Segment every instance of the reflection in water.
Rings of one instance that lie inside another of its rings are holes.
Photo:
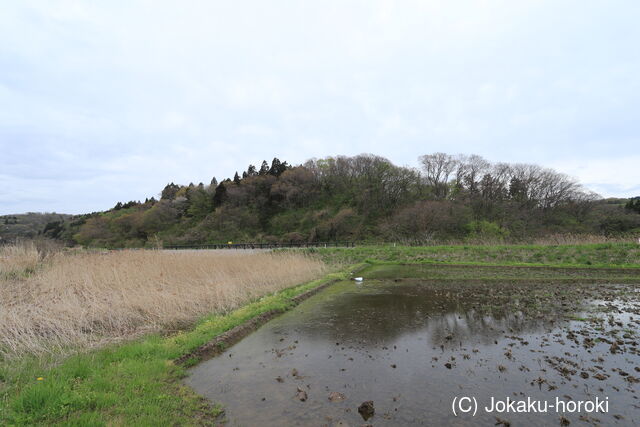
[[[545,320],[525,317],[520,311],[509,311],[502,307],[495,307],[490,316],[478,310],[479,306],[486,304],[486,296],[479,285],[465,285],[453,290],[443,291],[441,286],[411,283],[402,285],[395,283],[390,286],[388,282],[370,282],[366,285],[356,286],[344,285],[337,287],[322,300],[315,300],[298,309],[294,327],[297,332],[311,337],[315,340],[339,341],[347,344],[356,343],[362,346],[375,346],[398,338],[405,334],[420,331],[436,346],[450,344],[455,336],[456,341],[491,343],[505,331],[534,332],[552,324],[549,317]],[[288,318],[282,320],[287,323]]]
[[[546,400],[569,394],[574,399],[586,399],[616,393],[616,402],[612,410],[625,418],[615,419],[609,414],[600,415],[600,421],[633,422],[636,411],[635,386],[610,370],[622,367],[630,372],[638,362],[638,353],[612,354],[605,341],[592,341],[586,349],[565,330],[575,328],[586,338],[592,331],[584,324],[562,320],[562,302],[543,312],[536,305],[535,291],[547,292],[530,285],[526,292],[512,284],[433,284],[410,281],[366,281],[359,286],[350,281],[336,284],[306,301],[295,309],[270,322],[221,355],[194,368],[187,382],[200,393],[225,406],[230,425],[360,425],[364,422],[356,409],[362,402],[373,400],[376,413],[369,422],[375,425],[495,425],[496,414],[480,414],[475,418],[454,418],[450,411],[451,399],[462,394],[480,397],[529,396]],[[559,415],[497,414],[500,418],[523,423],[559,425]],[[332,401],[329,397],[332,392],[343,393],[345,400]],[[606,382],[593,378],[600,370],[608,372]],[[568,419],[577,421],[579,415],[566,415]]]

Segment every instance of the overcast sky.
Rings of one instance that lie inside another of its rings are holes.
[[[382,155],[399,165],[418,166],[417,156],[434,152],[478,154],[493,161],[538,163],[565,172],[603,196],[640,196],[640,3],[636,1],[512,1],[371,1],[150,1],[3,1],[0,5],[0,214],[40,211],[79,213],[111,208],[116,202],[157,196],[166,183],[209,182],[214,175],[220,179],[274,156],[295,164],[312,157],[366,153]]]

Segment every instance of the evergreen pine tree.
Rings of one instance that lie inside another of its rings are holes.
[[[640,214],[640,197],[634,197],[629,200],[625,206],[626,209],[633,211]]]
[[[281,163],[279,159],[274,157],[272,161],[271,166],[268,173],[274,176],[278,176],[280,173]]]
[[[216,187],[215,193],[213,197],[213,200],[214,208],[221,206],[223,204],[227,197],[227,192],[224,181]]]
[[[172,182],[169,184],[167,184],[161,193],[161,199],[172,200],[174,200],[178,191],[180,187]]]
[[[259,172],[259,175],[263,176],[268,174],[270,169],[268,163],[265,161],[263,161]]]

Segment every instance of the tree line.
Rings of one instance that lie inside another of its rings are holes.
[[[219,182],[215,177],[207,184],[167,184],[158,196],[143,201],[118,202],[111,210],[73,217],[48,228],[48,236],[79,244],[111,247],[148,246],[159,244],[198,244],[243,241],[261,242],[354,240],[359,241],[390,240],[411,243],[423,243],[436,240],[462,240],[485,239],[520,241],[549,234],[565,233],[614,234],[640,232],[640,200],[603,199],[586,189],[571,177],[551,169],[529,164],[493,163],[477,155],[451,155],[442,152],[419,156],[420,169],[395,165],[386,158],[370,154],[312,159],[295,167],[274,157],[270,164],[264,160],[259,168],[249,164],[246,170]]]

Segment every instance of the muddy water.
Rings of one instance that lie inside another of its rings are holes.
[[[572,285],[573,293],[559,290],[555,284],[501,284],[429,283],[415,279],[398,280],[366,280],[361,284],[341,281],[264,326],[216,358],[204,362],[192,369],[186,382],[204,396],[225,407],[228,426],[345,425],[497,425],[561,425],[562,421],[580,425],[638,425],[640,421],[640,402],[637,395],[640,361],[636,340],[639,328],[638,293],[633,285]],[[549,407],[547,414],[487,413],[483,408],[491,405],[491,399],[536,399],[546,402],[608,399],[608,413],[558,413]],[[479,407],[475,417],[452,415],[452,399],[463,396],[476,397]],[[375,415],[365,421],[357,409],[364,401],[374,401]]]

